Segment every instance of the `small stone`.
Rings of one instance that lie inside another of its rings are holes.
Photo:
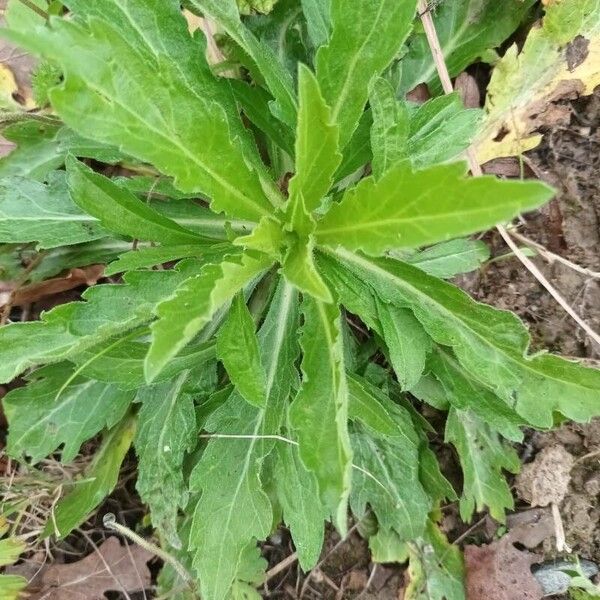
[[[587,479],[584,484],[584,491],[591,496],[597,496],[600,492],[600,473],[596,473]]]

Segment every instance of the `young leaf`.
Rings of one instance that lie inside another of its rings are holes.
[[[88,516],[113,490],[116,486],[121,465],[131,445],[135,433],[136,423],[133,417],[126,417],[121,423],[113,428],[103,436],[102,444],[95,454],[91,463],[84,473],[84,481],[77,482],[72,491],[59,501],[53,511],[52,517],[48,522],[44,531],[45,536],[53,534],[60,538],[64,538],[74,529],[86,520]]]
[[[293,83],[289,74],[283,67],[278,57],[267,44],[262,44],[241,21],[238,9],[234,0],[190,0],[191,4],[198,8],[202,13],[210,17],[223,28],[240,47],[249,55],[256,65],[264,78],[271,93],[277,102],[274,113],[286,124],[293,127],[296,121],[297,103],[293,89]]]
[[[284,519],[290,530],[298,556],[299,562],[303,571],[307,572],[314,567],[318,560],[321,552],[324,536],[324,520],[328,518],[328,511],[320,501],[318,484],[314,473],[308,471],[300,459],[297,447],[287,444],[280,444],[276,450],[275,477],[277,489],[277,496],[282,507]]]
[[[318,242],[332,246],[341,245],[349,249],[360,249],[376,255],[390,249],[422,246],[488,228],[499,221],[511,219],[521,212],[535,208],[549,200],[554,192],[547,186],[539,182],[504,181],[491,177],[465,178],[465,164],[440,165],[421,171],[413,172],[407,162],[403,161],[392,168],[378,181],[368,178],[346,192],[342,201],[334,205],[318,224],[315,234]]]
[[[403,390],[410,390],[420,379],[425,367],[426,357],[431,347],[430,339],[420,323],[409,310],[399,308],[395,306],[378,301],[377,305],[382,334],[389,353],[389,358],[399,383]]]
[[[260,408],[266,405],[266,378],[264,369],[261,363],[258,342],[255,331],[255,323],[247,307],[243,294],[239,293],[233,300],[228,316],[219,331],[217,338],[217,355],[225,367],[231,381],[243,398],[251,404]]]
[[[476,302],[459,289],[427,274],[413,266],[391,259],[373,259],[339,249],[336,254],[357,276],[369,283],[383,300],[412,310],[433,340],[442,345],[452,347],[461,366],[474,378],[490,389],[531,424],[538,427],[550,427],[557,411],[571,419],[585,421],[597,413],[600,388],[600,371],[548,354],[527,355],[529,336],[524,326],[515,315]]]
[[[226,257],[221,263],[207,264],[196,277],[190,278],[177,288],[172,296],[158,305],[155,311],[159,319],[152,324],[152,342],[146,359],[145,370],[147,382],[153,381],[177,353],[189,343],[211,319],[217,311],[244,287],[257,277],[269,266],[269,260],[264,255],[256,257],[246,254],[239,257]]]
[[[308,294],[317,299],[327,303],[332,303],[333,299],[329,289],[321,277],[315,265],[313,257],[314,247],[314,241],[311,235],[306,243],[299,239],[295,240],[289,248],[283,262],[281,271],[285,278],[302,292]]]
[[[100,225],[97,219],[82,212],[70,199],[64,177],[56,174],[47,185],[32,180],[19,177],[8,177],[0,181],[0,243],[18,243],[37,242],[37,248],[46,249],[75,244],[103,238],[111,234]]]
[[[447,279],[461,273],[465,273],[475,270],[485,261],[489,259],[490,254],[489,249],[485,243],[479,240],[456,239],[438,244],[407,257],[405,261],[418,267],[427,273],[440,278]]]
[[[138,427],[134,443],[138,461],[138,475],[136,487],[143,501],[150,505],[152,522],[166,537],[169,543],[176,547],[180,546],[177,530],[178,509],[186,507],[188,500],[188,490],[183,478],[183,463],[184,455],[195,447],[197,440],[197,428],[193,397],[184,391],[184,386],[190,375],[190,371],[184,371],[175,379],[150,387],[142,388],[135,399],[142,404],[138,416]]]
[[[318,208],[332,185],[334,175],[341,161],[341,156],[338,152],[339,129],[332,121],[330,108],[325,104],[317,79],[307,67],[301,65],[299,69],[299,99],[300,105],[298,120],[295,152],[296,156],[296,172],[289,185],[290,200],[287,209],[287,217],[288,223],[301,217],[305,212],[309,214]]]
[[[216,437],[210,441],[190,477],[191,493],[203,492],[196,506],[190,541],[190,549],[194,555],[194,567],[199,572],[203,597],[219,600],[225,598],[240,569],[240,556],[250,547],[255,547],[256,539],[265,539],[272,526],[272,507],[260,481],[261,464],[276,443],[268,437],[279,434],[295,371],[294,363],[298,354],[297,344],[295,339],[298,322],[298,295],[292,287],[282,282],[276,292],[267,315],[259,333],[261,359],[267,374],[267,405],[265,409],[259,409],[245,402],[236,392],[209,417],[204,428],[211,433],[232,437]]]
[[[174,177],[176,186],[186,192],[202,192],[211,198],[213,210],[254,221],[271,212],[272,206],[266,194],[277,204],[281,199],[265,171],[237,112],[233,98],[226,84],[217,80],[203,60],[204,48],[199,37],[191,38],[178,4],[159,0],[135,0],[124,7],[115,0],[94,4],[79,0],[70,2],[70,18],[54,18],[51,28],[44,23],[8,23],[12,29],[4,33],[18,44],[57,63],[64,73],[64,83],[49,93],[53,107],[69,126],[102,142],[119,146],[126,153],[154,165],[164,174]]]
[[[347,501],[350,488],[351,464],[351,452],[347,429],[347,388],[343,362],[342,340],[340,330],[340,315],[338,307],[305,296],[303,300],[304,324],[301,337],[303,356],[302,364],[303,378],[302,386],[290,409],[290,424],[296,431],[300,446],[300,455],[305,466],[316,475],[322,500],[342,534],[346,531]]]
[[[514,449],[502,443],[497,433],[471,411],[451,408],[448,415],[445,435],[446,441],[454,445],[459,455],[464,478],[462,495],[460,501],[460,516],[466,522],[472,517],[474,510],[481,511],[487,506],[493,518],[503,522],[506,508],[511,509],[514,503],[510,489],[502,473],[502,468],[516,474],[520,468],[520,460]]]
[[[68,157],[66,162],[67,172],[67,180],[72,200],[84,211],[99,220],[105,228],[116,233],[140,239],[175,244],[180,244],[206,241],[199,236],[158,213],[127,190],[118,186],[109,179],[97,173],[72,157]]]
[[[372,169],[374,177],[378,179],[393,165],[401,159],[408,158],[409,113],[406,105],[398,101],[394,90],[389,82],[383,78],[377,78],[372,83],[369,99],[373,115],[373,125],[371,131],[371,146],[373,154]]]
[[[394,0],[356,0],[349,3],[343,0],[331,0],[331,11],[332,31],[328,45],[320,48],[316,56],[316,68],[317,76],[325,101],[332,109],[332,119],[340,126],[340,148],[344,148],[355,130],[368,98],[369,85],[373,77],[381,73],[392,61],[402,46],[411,29],[417,0],[408,0],[401,2]]]
[[[114,336],[133,329],[151,320],[154,307],[165,298],[169,297],[177,286],[200,271],[201,265],[194,260],[180,262],[175,270],[161,271],[131,272],[125,275],[123,285],[100,285],[89,288],[82,296],[83,302],[75,302],[59,306],[44,314],[39,321],[12,323],[0,329],[0,382],[8,382],[29,367],[42,363],[58,362],[96,344],[103,342]]]
[[[73,460],[79,451],[81,444],[106,427],[111,427],[120,421],[133,399],[134,392],[120,390],[113,385],[88,379],[74,373],[70,364],[43,367],[31,376],[28,385],[12,390],[3,399],[4,408],[10,427],[7,443],[8,453],[14,457],[30,456],[33,463],[38,462],[64,444],[62,451],[62,459],[65,463]]]
[[[495,0],[484,0],[474,3],[470,0],[455,0],[437,3],[432,12],[443,55],[452,78],[478,59],[489,61],[494,59],[496,54],[490,51],[497,47],[515,31],[533,4],[535,0],[508,0],[500,4]],[[442,90],[425,32],[421,30],[408,40],[408,52],[402,61],[402,79],[401,92],[405,93],[422,82],[427,83],[432,94],[436,95]]]

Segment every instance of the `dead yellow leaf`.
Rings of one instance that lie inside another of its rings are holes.
[[[480,133],[474,143],[479,162],[484,163],[495,158],[518,155],[538,145],[541,139],[540,130],[543,126],[555,124],[566,117],[564,109],[555,103],[559,100],[571,99],[590,94],[600,82],[600,0],[555,0],[546,3],[546,13],[542,22],[532,28],[520,53],[515,45],[511,47],[497,64],[492,74],[485,105],[487,115]]]

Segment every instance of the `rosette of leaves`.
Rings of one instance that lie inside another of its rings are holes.
[[[47,20],[17,3],[9,6],[7,37],[57,66],[63,80],[47,94],[56,123],[42,128],[20,123],[9,132],[19,147],[0,163],[0,238],[11,250],[33,244],[62,268],[102,255],[113,281],[87,289],[81,300],[56,307],[34,322],[12,323],[0,329],[0,382],[23,376],[28,382],[5,397],[10,455],[37,461],[57,451],[69,462],[85,441],[100,433],[103,439],[83,483],[74,486],[58,504],[46,534],[67,535],[115,486],[120,464],[132,444],[140,462],[137,485],[164,548],[190,569],[205,600],[253,596],[266,568],[258,546],[282,521],[290,530],[302,570],[317,563],[327,520],[344,535],[350,512],[357,519],[375,515],[374,556],[411,558],[412,597],[462,597],[461,561],[435,526],[436,507],[456,494],[441,472],[428,438],[433,429],[417,410],[422,401],[448,413],[444,437],[456,448],[465,477],[459,505],[464,520],[486,507],[498,519],[513,502],[502,470],[516,471],[520,462],[505,440],[520,440],[522,426],[549,428],[558,417],[583,421],[600,412],[600,373],[550,354],[529,354],[527,330],[515,315],[477,303],[446,279],[474,268],[487,256],[484,245],[461,238],[544,204],[553,194],[543,183],[468,177],[461,156],[477,127],[480,111],[464,109],[456,96],[437,97],[418,107],[398,99],[391,70],[414,25],[416,1],[376,0],[348,2],[280,2],[265,38],[241,19],[235,0],[191,0],[191,8],[215,21],[239,49],[241,79],[224,79],[204,60],[206,43],[201,33],[190,34],[178,2],[169,0],[68,0],[68,15]],[[298,49],[272,46],[273,32],[293,25],[308,33],[305,61],[288,68]],[[124,163],[135,176],[110,178],[87,166],[84,158]],[[166,589],[182,588],[169,564],[160,578]]]

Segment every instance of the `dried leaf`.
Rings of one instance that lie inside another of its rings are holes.
[[[490,544],[480,547],[469,545],[465,546],[466,587],[468,600],[540,600],[543,596],[542,590],[539,584],[533,576],[530,569],[531,565],[539,561],[536,555],[516,549],[508,535]]]
[[[564,111],[554,103],[562,99],[571,99],[591,94],[600,81],[600,2],[596,0],[561,0],[547,4],[545,16],[541,25],[534,26],[530,32],[521,53],[514,44],[496,65],[489,85],[485,108],[488,116],[480,133],[474,144],[479,162],[483,163],[498,157],[517,155],[538,145],[542,137],[538,133],[542,126],[552,124],[564,117]]]
[[[26,588],[29,593],[28,600],[106,600],[105,592],[114,591],[131,593],[150,587],[151,575],[146,563],[152,559],[153,555],[138,545],[122,546],[117,537],[109,537],[96,551],[79,561],[66,564],[51,564],[41,569]]]

